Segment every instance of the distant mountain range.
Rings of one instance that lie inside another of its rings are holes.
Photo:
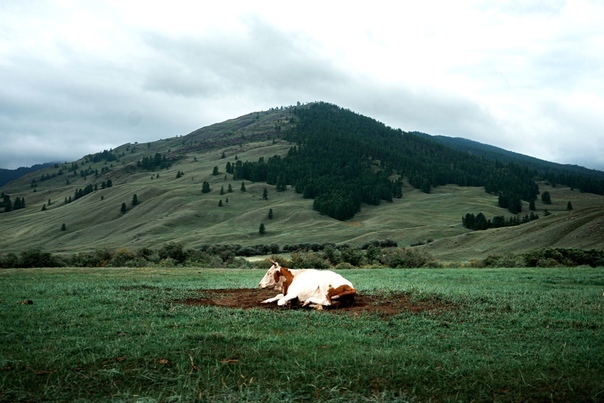
[[[410,132],[424,138],[430,139],[457,150],[492,160],[497,160],[504,163],[514,162],[542,172],[551,172],[557,174],[568,174],[586,176],[604,180],[604,172],[572,164],[560,164],[539,159],[493,146],[467,139],[458,137],[451,137],[440,135],[432,135],[415,131]]]
[[[11,181],[19,178],[29,173],[37,171],[41,169],[49,167],[55,165],[55,163],[43,163],[41,164],[37,164],[30,167],[21,167],[13,170],[5,169],[0,168],[0,187],[6,184]]]

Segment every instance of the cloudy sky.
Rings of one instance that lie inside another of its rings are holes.
[[[576,0],[444,1],[215,1],[32,1],[0,1],[0,168],[12,169],[48,161],[69,161],[129,142],[145,142],[186,134],[198,128],[255,111],[313,101],[330,102],[374,118],[394,128],[467,138],[547,160],[604,170],[604,2]]]

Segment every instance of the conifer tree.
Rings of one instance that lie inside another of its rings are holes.
[[[6,213],[12,211],[12,203],[10,199],[10,196],[6,195],[4,195],[3,200],[3,205]]]
[[[61,231],[65,231],[67,230],[66,225],[64,222],[61,227]]]
[[[137,194],[134,194],[132,200],[132,205],[133,207],[138,205],[139,203],[138,199]]]
[[[241,190],[242,192],[246,192],[246,189],[245,184],[243,181],[241,184]]]
[[[266,229],[264,224],[262,223],[261,222],[259,229],[259,233],[260,235],[264,235],[266,233]]]
[[[263,192],[263,196],[261,197],[265,200],[268,200],[268,192],[267,188],[264,188]]]
[[[571,201],[568,201],[567,206],[567,211],[569,211],[573,210],[573,207]]]
[[[272,207],[270,210],[269,208],[268,217],[269,219],[273,219],[273,212]]]
[[[120,210],[122,214],[125,214],[127,210],[127,207],[126,203],[122,203],[121,208],[121,210]]]

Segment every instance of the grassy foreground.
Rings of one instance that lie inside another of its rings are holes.
[[[36,269],[0,271],[0,401],[344,401],[477,401],[604,401],[604,272],[603,268],[355,270],[342,272],[362,293],[388,296],[389,292],[403,292],[418,300],[433,300],[449,309],[388,315],[370,314],[353,315],[323,311],[242,309],[182,305],[181,300],[203,296],[203,289],[255,287],[264,272],[259,270],[155,269]]]

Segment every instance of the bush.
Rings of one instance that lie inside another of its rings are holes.
[[[323,258],[319,255],[311,252],[309,253],[292,253],[290,262],[291,268],[298,269],[305,268],[328,269],[330,266],[328,262]]]
[[[111,266],[116,267],[122,267],[129,266],[129,262],[136,260],[136,254],[129,252],[126,248],[121,248],[114,253],[110,263]]]
[[[68,265],[76,267],[103,267],[107,266],[112,259],[113,255],[114,254],[105,248],[103,249],[98,249],[92,252],[82,252],[75,255],[68,259]]]
[[[350,247],[346,247],[341,250],[342,261],[350,264],[353,266],[360,267],[364,265],[366,261],[365,258],[365,254],[362,250],[358,249],[354,249]]]
[[[502,255],[496,254],[490,255],[486,258],[485,258],[481,267],[504,267],[508,268],[517,267],[524,267],[525,265],[524,259],[522,256],[509,253]]]
[[[43,252],[38,249],[30,249],[32,250],[23,251],[20,257],[17,262],[17,267],[24,268],[47,267],[60,267],[64,264],[58,259],[54,257],[51,253],[47,252]]]
[[[592,267],[604,266],[604,250],[598,250],[594,249],[588,250],[575,249],[553,248],[547,248],[534,251],[525,254],[525,264],[529,267],[544,267],[567,266],[571,266],[588,265]]]
[[[159,253],[159,258],[162,260],[170,259],[174,260],[178,264],[182,264],[187,258],[187,254],[181,245],[177,243],[169,242],[171,243],[166,244],[160,248]]]
[[[331,263],[331,265],[337,265],[342,262],[342,255],[340,251],[332,244],[328,245],[327,244],[323,250],[323,257]]]
[[[347,270],[354,269],[354,265],[353,267],[351,264],[344,262],[342,263],[340,263],[336,266],[335,267],[336,270]]]
[[[18,267],[18,256],[12,252],[0,257],[0,267],[5,268],[14,268]]]
[[[397,268],[409,268],[432,267],[438,267],[439,265],[435,259],[428,253],[422,250],[417,250],[406,248],[393,248],[385,251],[383,255],[381,263],[388,267]]]

